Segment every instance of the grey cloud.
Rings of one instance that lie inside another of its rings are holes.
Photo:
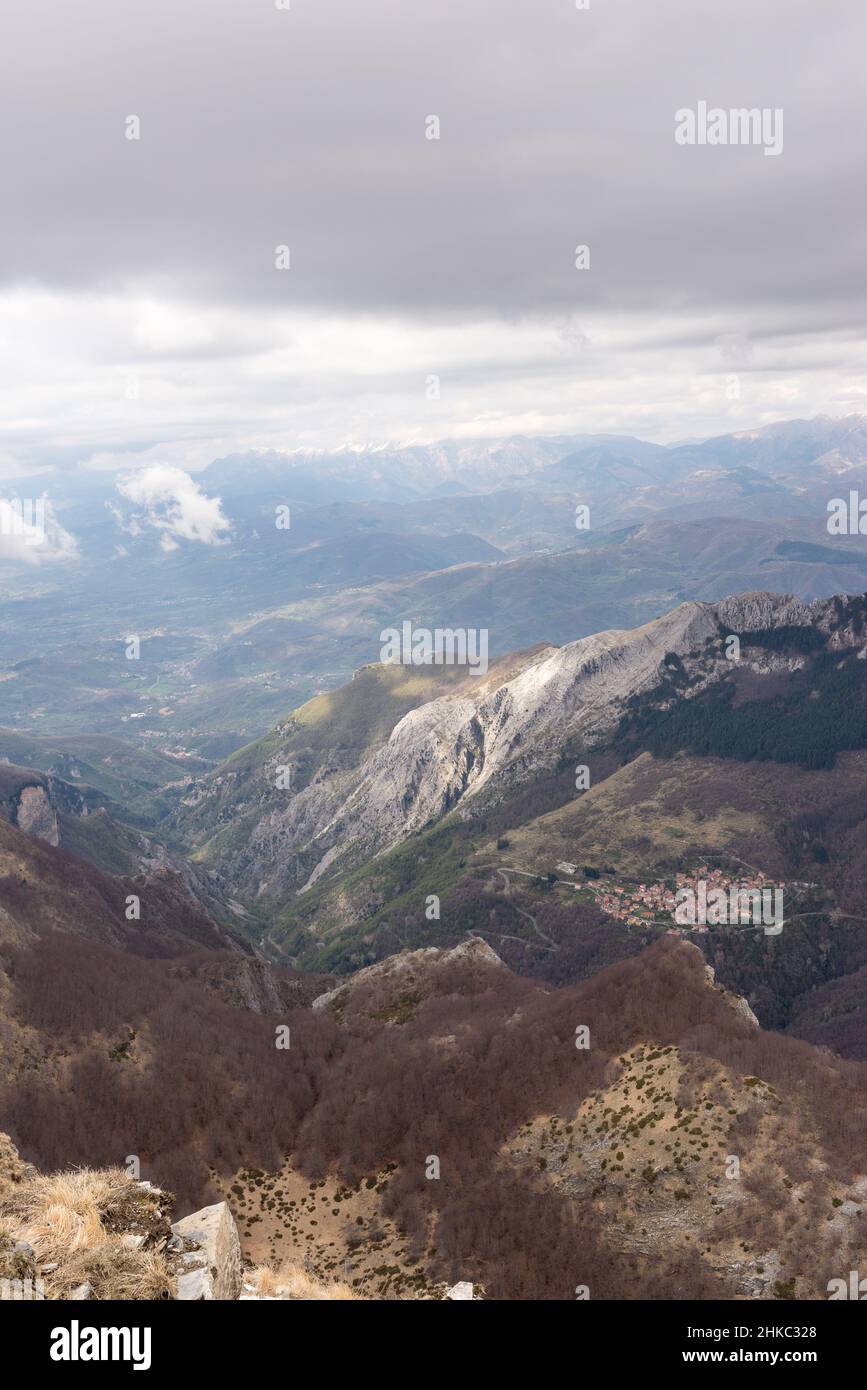
[[[0,272],[7,283],[38,282],[61,288],[151,286],[155,292],[277,308],[424,315],[580,313],[585,310],[790,309],[799,303],[808,328],[853,323],[863,308],[864,145],[867,128],[862,72],[866,20],[862,0],[725,0],[593,0],[588,12],[567,0],[293,0],[289,12],[243,0],[84,0],[76,6],[20,5],[4,23],[0,117],[5,215],[0,244]],[[674,112],[701,99],[723,106],[783,107],[785,152],[769,160],[756,148],[684,148],[674,144]],[[292,270],[273,270],[274,246],[291,245]],[[574,246],[591,245],[591,271],[574,270]],[[442,120],[440,141],[425,141],[424,120],[431,113]],[[142,118],[141,141],[123,138],[128,114]]]

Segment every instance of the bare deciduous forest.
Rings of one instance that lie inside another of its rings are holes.
[[[377,981],[357,984],[338,1013],[298,1008],[277,1019],[232,1008],[194,982],[176,979],[165,960],[141,960],[58,932],[6,959],[13,988],[11,1015],[27,1040],[14,1078],[2,1095],[2,1114],[26,1156],[43,1168],[122,1163],[128,1153],[140,1155],[143,1173],[173,1189],[184,1207],[207,1200],[210,1172],[228,1175],[245,1166],[275,1171],[287,1153],[312,1180],[334,1170],[350,1186],[396,1164],[384,1209],[445,1278],[485,1277],[492,1297],[563,1298],[572,1286],[593,1283],[594,1296],[713,1297],[713,1281],[691,1256],[647,1263],[612,1250],[591,1204],[572,1201],[502,1163],[501,1145],[537,1114],[573,1114],[582,1100],[618,1073],[618,1058],[637,1044],[674,1045],[701,1064],[721,1063],[743,1076],[759,1076],[797,1103],[830,1168],[845,1181],[865,1142],[867,1067],[818,1052],[805,1043],[752,1029],[706,981],[699,952],[666,940],[578,985],[560,990],[473,962],[444,965],[423,997],[406,999],[400,1023],[387,1022],[394,1000]],[[749,1143],[750,1119],[741,1115],[729,1141]],[[427,1181],[424,1164],[431,1153],[440,1157],[442,1179]],[[577,1051],[573,1040],[579,1023],[590,1028],[591,1048]],[[291,1048],[275,1047],[277,1024],[291,1028]]]

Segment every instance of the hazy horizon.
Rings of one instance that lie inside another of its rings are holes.
[[[472,0],[411,10],[394,0],[238,7],[232,0],[141,6],[88,0],[73,11],[23,7],[9,20],[0,109],[9,138],[0,153],[7,202],[0,240],[0,477],[21,476],[34,467],[80,463],[124,469],[160,462],[196,471],[212,458],[247,449],[322,449],[522,434],[619,433],[667,443],[823,413],[858,413],[867,403],[867,340],[859,223],[863,201],[861,72],[865,13],[854,0],[761,7],[742,1],[698,8],[684,0],[525,4]],[[750,143],[683,145],[678,134],[683,111],[761,115]]]

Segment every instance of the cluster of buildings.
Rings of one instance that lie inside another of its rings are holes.
[[[721,870],[701,865],[690,872],[677,874],[673,882],[628,884],[600,883],[586,886],[591,888],[595,906],[629,926],[646,926],[660,923],[660,919],[671,918],[671,931],[678,934],[683,930],[707,931],[707,926],[700,921],[690,926],[676,925],[675,910],[688,893],[704,899],[715,890],[721,893],[758,892],[771,886],[769,879],[760,872],[751,872],[747,876],[734,879]]]

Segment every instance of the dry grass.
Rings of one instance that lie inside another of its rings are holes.
[[[251,1285],[256,1293],[267,1297],[309,1301],[355,1300],[359,1297],[348,1285],[338,1282],[325,1284],[313,1279],[300,1267],[287,1263],[276,1269],[268,1265],[259,1266],[245,1276],[245,1283]]]
[[[77,1251],[52,1275],[50,1294],[52,1298],[65,1299],[82,1283],[90,1282],[93,1299],[112,1300],[155,1300],[173,1298],[174,1284],[160,1253],[150,1250],[126,1248],[115,1239]]]
[[[130,1248],[121,1238],[132,1231],[145,1238],[168,1231],[166,1212],[172,1200],[169,1194],[140,1187],[122,1168],[98,1170],[85,1169],[33,1177],[6,1188],[0,1195],[0,1224],[9,1241],[24,1241],[33,1248],[36,1264],[57,1263],[58,1267],[45,1279],[48,1297],[64,1299],[79,1285],[89,1281],[96,1299],[157,1299],[172,1296],[172,1280],[161,1253],[151,1248]]]
[[[40,1260],[51,1261],[102,1243],[108,1234],[137,1224],[147,1229],[153,1222],[159,1199],[167,1203],[171,1199],[140,1187],[121,1169],[90,1170],[86,1169],[49,1175],[38,1175],[7,1193],[0,1207],[4,1216],[21,1228],[19,1238],[31,1244]]]

